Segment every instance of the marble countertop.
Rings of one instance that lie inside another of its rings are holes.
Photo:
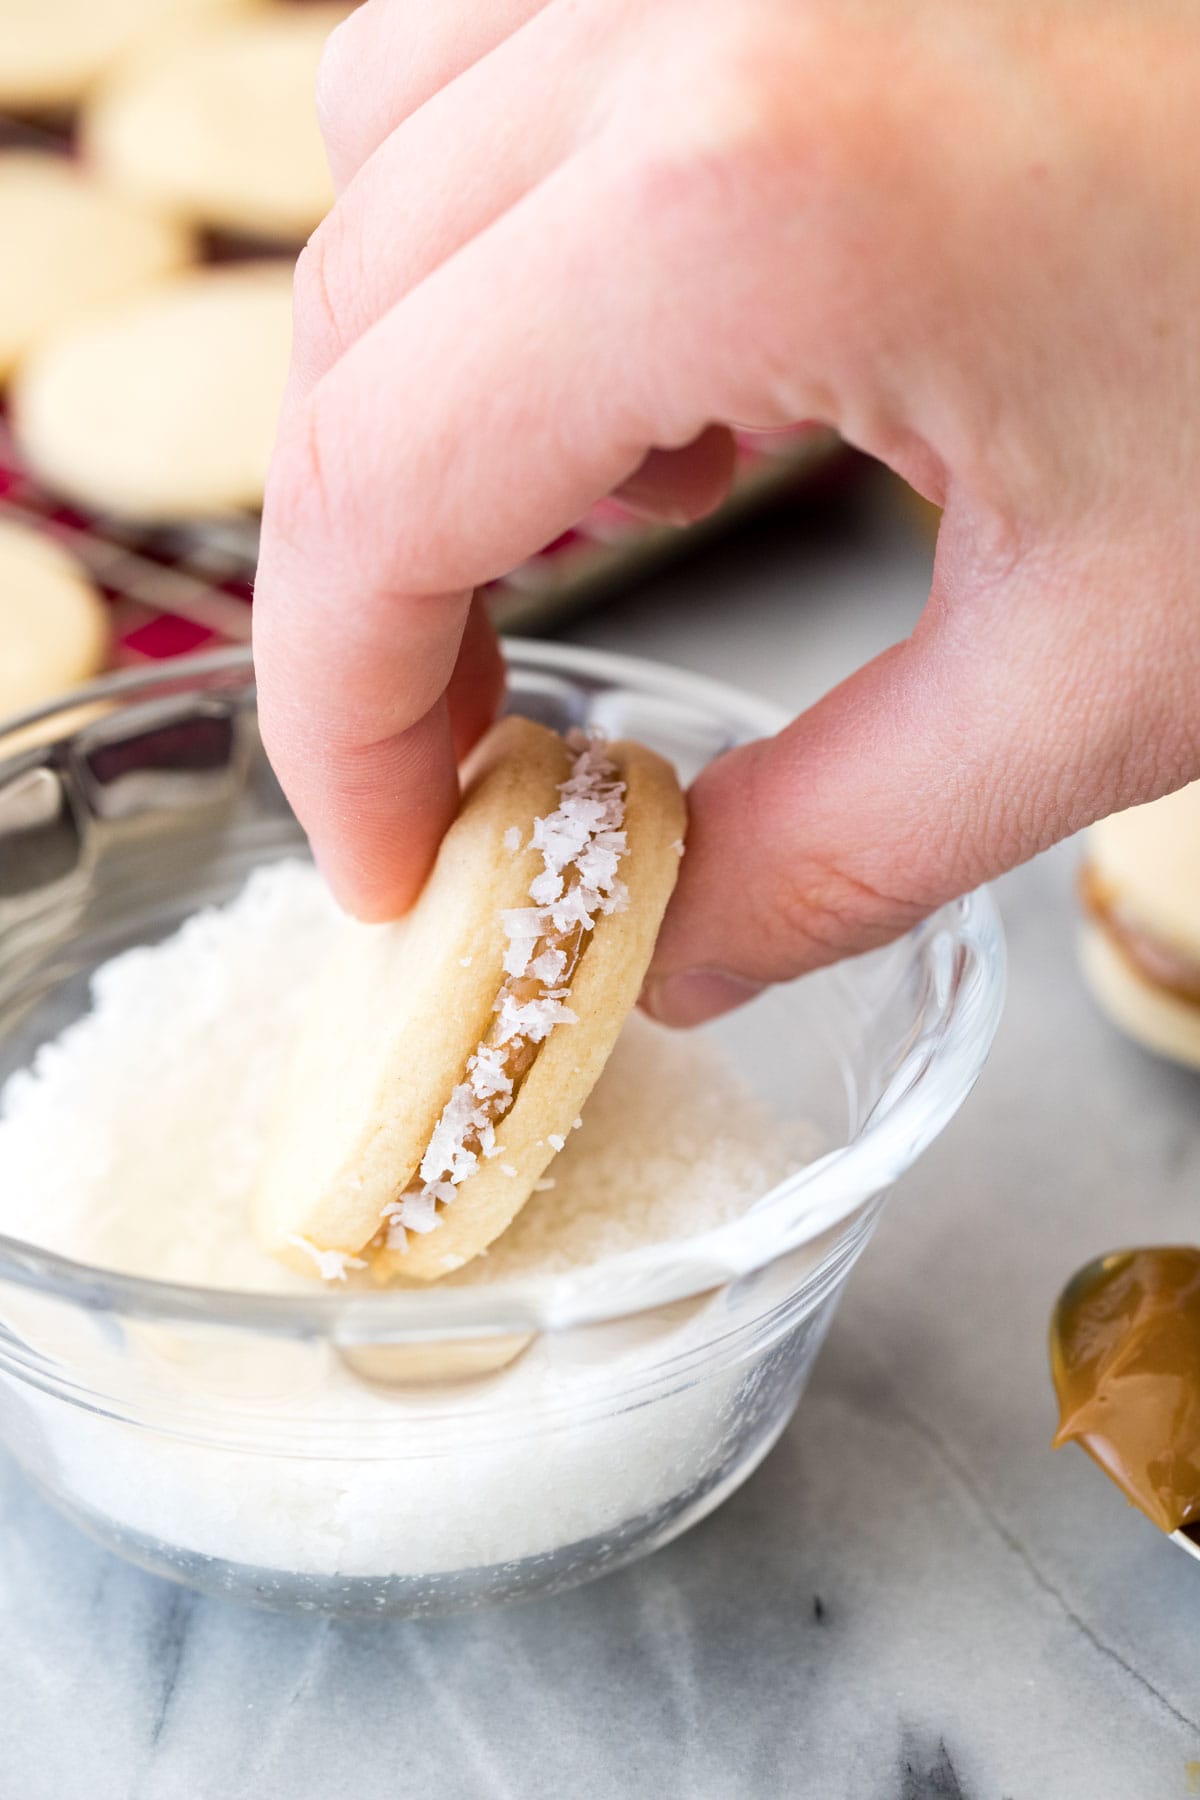
[[[1068,849],[1000,884],[1012,958],[1011,1000],[988,1071],[958,1120],[901,1186],[849,1288],[798,1416],[764,1466],[716,1515],[667,1550],[619,1575],[551,1602],[451,1620],[359,1627],[244,1612],[145,1576],[84,1542],[0,1463],[0,1795],[5,1800],[339,1800],[592,1800],[1121,1800],[1169,1800],[1200,1791],[1200,1570],[1135,1514],[1077,1450],[1049,1453],[1053,1412],[1043,1340],[1060,1283],[1092,1254],[1135,1240],[1195,1240],[1200,1173],[1200,1084],[1124,1044],[1095,1013],[1074,973]],[[827,520],[777,519],[573,626],[576,639],[673,660],[799,706],[912,625],[928,582],[929,548],[880,490]]]

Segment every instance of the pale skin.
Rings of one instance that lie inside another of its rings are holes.
[[[318,100],[340,199],[300,260],[293,367],[266,503],[254,632],[266,745],[337,894],[360,917],[396,917],[417,892],[456,803],[455,757],[484,729],[501,695],[499,654],[471,591],[541,547],[609,491],[680,523],[719,504],[733,469],[729,426],[825,420],[945,507],[931,597],[913,636],[853,675],[776,738],[723,758],[692,789],[689,849],[646,990],[647,1005],[672,1023],[695,1023],[767,983],[888,940],[935,907],[1111,810],[1156,797],[1200,775],[1200,44],[1189,0],[477,0],[369,0],[330,40]]]

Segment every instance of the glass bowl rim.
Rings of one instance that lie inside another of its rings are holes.
[[[891,1105],[877,1105],[856,1136],[805,1166],[754,1202],[749,1212],[692,1239],[649,1245],[573,1271],[467,1288],[296,1295],[196,1286],[106,1270],[0,1234],[0,1280],[123,1317],[251,1329],[272,1335],[333,1338],[340,1344],[427,1341],[551,1331],[626,1317],[708,1292],[754,1272],[834,1230],[839,1234],[799,1285],[816,1284],[866,1206],[904,1172],[955,1114],[980,1074],[998,1027],[1006,984],[1006,954],[1000,918],[988,890],[981,889],[945,906],[901,939],[915,955],[938,932],[970,957],[974,980],[955,982],[921,1036],[921,1062]],[[506,655],[520,665],[639,686],[651,677],[658,695],[735,714],[766,736],[789,720],[786,710],[727,683],[645,658],[518,637],[505,642]],[[237,646],[164,661],[151,669],[119,670],[3,722],[1,737],[101,701],[130,700],[165,689],[209,691],[222,675],[253,677],[251,648]],[[34,762],[44,745],[15,751],[12,763]],[[935,1095],[927,1087],[931,1076],[940,1077]]]

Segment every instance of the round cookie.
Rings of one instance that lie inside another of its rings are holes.
[[[419,900],[405,919],[388,926],[347,925],[342,944],[320,979],[294,1059],[261,1182],[257,1221],[264,1244],[298,1268],[331,1277],[365,1266],[380,1280],[434,1281],[481,1253],[517,1215],[573,1127],[636,1000],[678,869],[686,808],[672,769],[641,746],[570,747],[553,732],[514,717],[489,732],[465,771],[464,800]]]
[[[34,529],[0,520],[0,722],[33,707],[91,678],[103,668],[109,642],[107,610],[82,566],[57,544]],[[4,743],[5,754],[19,746],[11,736]]]
[[[0,288],[0,380],[40,337],[47,336],[76,318],[187,266],[193,249],[190,235],[181,225],[158,216],[134,200],[104,185],[64,157],[20,151],[0,152],[0,240],[5,250],[5,273]]]
[[[274,7],[246,17],[210,24],[166,42],[117,69],[95,94],[81,121],[84,152],[111,182],[170,214],[210,228],[290,242],[305,240],[332,204],[334,192],[315,111],[315,76],[326,37],[348,12],[345,6],[307,4]]]
[[[1110,817],[1090,829],[1080,886],[1087,914],[1081,941],[1082,970],[1101,1005],[1129,1035],[1161,1054],[1200,1068],[1200,781],[1152,803]]]
[[[19,111],[58,109],[72,106],[111,64],[150,34],[173,25],[249,9],[257,0],[5,0],[3,29],[0,33],[0,109]]]
[[[270,262],[191,271],[48,339],[19,367],[13,386],[13,427],[22,452],[45,481],[93,510],[150,520],[211,517],[260,504],[287,372],[291,330],[291,267]]]

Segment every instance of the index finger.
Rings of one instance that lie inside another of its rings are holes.
[[[444,697],[462,633],[470,590],[543,546],[634,471],[652,446],[675,447],[696,437],[710,415],[695,384],[721,360],[697,351],[712,335],[699,300],[692,316],[664,305],[631,243],[628,200],[605,147],[598,145],[562,168],[420,284],[351,347],[286,419],[268,488],[256,609],[261,715],[268,750],[335,889],[359,916],[382,918],[403,911],[423,879],[455,804],[455,777]],[[691,269],[667,269],[666,286],[690,285]]]

